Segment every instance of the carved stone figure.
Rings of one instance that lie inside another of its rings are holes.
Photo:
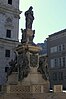
[[[30,57],[30,63],[31,67],[37,67],[38,60],[38,56],[35,54],[31,54]]]
[[[17,70],[17,55],[15,51],[14,54],[15,52],[15,56],[14,61],[12,58],[11,61],[9,63],[10,67],[7,72],[7,78],[10,74],[11,75],[12,72],[16,72]]]
[[[22,35],[21,43],[26,43],[27,40],[26,29],[22,30],[24,29],[21,29]]]
[[[23,53],[19,55],[17,61],[18,65],[18,69],[19,75],[18,80],[21,81],[25,78],[23,77],[27,77],[28,74],[30,69],[29,68],[29,63],[26,53],[26,51],[23,52]]]
[[[34,38],[35,30],[33,30],[33,35],[29,37],[29,42],[32,43]]]
[[[32,29],[32,25],[34,18],[32,9],[34,8],[31,6],[30,7],[25,13],[26,21],[26,29]]]
[[[39,72],[41,73],[43,78],[45,79],[43,80],[49,80],[49,72],[47,62],[42,56],[39,60],[39,64],[38,71]]]
[[[16,72],[17,70],[18,74],[18,80],[21,81],[25,78],[23,77],[26,77],[27,76],[30,69],[29,68],[29,63],[26,53],[26,51],[24,51],[20,54],[19,54],[18,58],[16,54],[15,57],[14,61],[13,58],[9,63],[10,67],[7,73],[7,79],[8,77],[8,76],[12,74],[12,72]]]

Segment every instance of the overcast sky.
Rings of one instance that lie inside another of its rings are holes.
[[[35,19],[33,23],[33,29],[35,29],[35,35],[34,42],[37,43],[43,43],[44,41],[48,36],[49,35],[56,32],[66,28],[66,0],[20,0],[20,9],[22,12],[19,26],[19,30],[22,28],[24,29],[25,27],[25,19],[24,12],[29,9],[30,6],[33,6],[34,15]],[[21,37],[21,31],[19,31],[20,35],[19,38]]]

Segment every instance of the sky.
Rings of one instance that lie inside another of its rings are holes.
[[[44,43],[44,40],[50,35],[61,30],[66,29],[66,0],[20,0],[20,7],[19,5],[21,12],[22,10],[22,14],[20,15],[19,28],[19,39],[21,39],[21,33],[20,29],[23,28],[21,29],[25,29],[25,18],[24,14],[26,10],[28,10],[30,6],[33,6],[33,10],[35,19],[33,22],[33,24],[32,29],[35,30],[35,34],[34,41],[36,44],[39,43]]]

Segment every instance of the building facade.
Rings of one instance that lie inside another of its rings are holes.
[[[14,59],[15,54],[14,53],[14,49],[19,43],[18,39],[19,27],[19,16],[21,12],[19,9],[19,0],[0,0],[0,85],[4,84],[6,81],[6,75],[7,69],[9,66],[9,61],[13,58]]]
[[[50,72],[50,86],[52,89],[53,85],[60,84],[60,85],[63,84],[63,88],[65,88],[66,90],[66,29],[65,29],[63,30],[62,30],[58,32],[51,35],[49,35],[49,37],[47,39],[48,49],[47,47],[48,51],[48,64]]]

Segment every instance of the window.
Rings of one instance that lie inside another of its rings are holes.
[[[59,61],[59,67],[62,67],[62,60],[60,56]]]
[[[54,68],[54,59],[51,59],[51,68]]]
[[[53,80],[56,81],[57,79],[57,73],[55,71],[53,74]]]
[[[51,47],[50,52],[53,53],[57,52],[57,46],[53,47]]]
[[[58,65],[58,59],[54,59],[54,64],[56,68]]]
[[[63,66],[64,68],[65,66],[65,57],[62,58]]]
[[[59,51],[61,51],[61,45],[59,45]]]
[[[5,67],[5,72],[7,72],[9,68],[10,67]]]
[[[11,30],[9,30],[7,29],[6,33],[6,37],[11,38]]]
[[[54,52],[57,52],[57,46],[54,47]]]
[[[62,64],[61,60],[61,56],[59,59],[59,66],[60,68]]]
[[[12,5],[12,0],[8,0],[8,4]]]
[[[65,45],[63,43],[62,48],[64,51],[65,49]]]
[[[5,57],[10,57],[10,50],[5,50]]]
[[[66,63],[65,62],[65,57],[61,57],[59,58],[58,59],[59,67],[63,67],[61,68],[65,67]]]
[[[54,59],[51,59],[51,68],[58,67],[58,58]]]
[[[59,80],[63,80],[63,72],[59,72]]]
[[[58,46],[58,51],[62,51],[65,50],[65,46],[66,45],[62,44]]]

